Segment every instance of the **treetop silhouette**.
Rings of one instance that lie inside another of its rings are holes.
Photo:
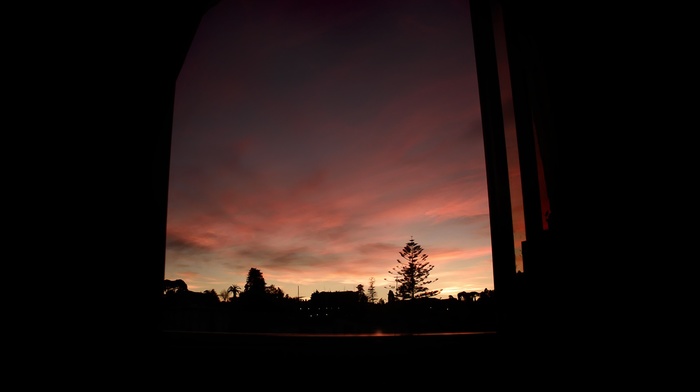
[[[399,265],[395,266],[388,272],[395,277],[395,286],[388,286],[394,289],[396,297],[402,300],[433,297],[439,294],[442,290],[431,290],[426,286],[433,283],[439,279],[430,280],[429,276],[434,267],[427,260],[428,254],[423,253],[424,249],[411,237],[410,240],[399,253],[404,260],[397,259]]]

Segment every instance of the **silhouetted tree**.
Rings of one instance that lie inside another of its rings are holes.
[[[466,301],[473,302],[478,295],[478,293],[474,291],[467,293],[466,291],[462,291],[458,293],[457,299],[461,301]]]
[[[266,283],[262,273],[259,269],[255,268],[250,268],[247,276],[245,285],[244,290],[241,294],[241,298],[249,299],[254,300],[258,300],[264,298],[266,293]]]
[[[485,288],[481,293],[475,293],[476,297],[477,295],[478,297],[477,301],[482,302],[488,301],[488,300],[492,299],[493,295],[493,291],[488,289],[489,288]]]
[[[203,294],[205,298],[207,298],[210,303],[216,303],[220,302],[219,300],[219,296],[214,288],[210,290],[204,290],[202,294]]]
[[[164,294],[173,293],[184,292],[188,292],[188,287],[186,283],[181,279],[177,279],[173,281],[166,279],[164,281]]]
[[[387,302],[390,303],[394,302],[395,300],[395,296],[392,290],[389,290],[388,295]]]
[[[276,299],[282,299],[286,296],[285,295],[282,289],[273,285],[272,285],[265,287],[265,293],[269,296]]]
[[[240,286],[234,284],[230,286],[229,286],[227,290],[228,293],[232,293],[231,294],[234,299],[237,298],[241,290]]]
[[[362,303],[366,303],[368,300],[367,296],[364,289],[364,285],[360,284],[359,283],[356,287],[358,296],[358,302]]]
[[[369,279],[369,283],[367,291],[367,296],[368,302],[372,303],[376,303],[377,299],[376,288],[375,290],[374,284],[375,280],[373,276]]]
[[[396,260],[400,264],[388,272],[395,276],[396,288],[398,297],[404,300],[408,299],[425,298],[433,297],[441,292],[441,290],[431,290],[426,286],[438,280],[437,278],[433,280],[429,280],[429,275],[434,266],[427,262],[428,255],[423,253],[423,248],[412,238],[399,253],[405,261]]]

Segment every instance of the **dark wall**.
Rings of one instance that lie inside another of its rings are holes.
[[[11,11],[13,22],[8,35],[8,70],[13,121],[13,153],[17,158],[13,165],[20,181],[13,188],[22,213],[13,230],[24,246],[14,245],[27,254],[26,277],[16,282],[27,291],[39,286],[45,300],[31,301],[42,309],[24,311],[14,325],[37,332],[31,335],[47,353],[77,361],[81,366],[100,367],[106,371],[128,355],[133,366],[139,363],[150,366],[159,355],[159,303],[163,283],[169,154],[175,82],[201,17],[216,1],[192,1],[168,2],[104,2],[92,6],[42,5],[27,4]]]

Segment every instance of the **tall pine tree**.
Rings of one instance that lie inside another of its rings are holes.
[[[437,278],[433,280],[429,280],[429,276],[434,267],[427,261],[428,255],[423,253],[423,248],[412,238],[399,253],[404,260],[397,259],[398,265],[394,267],[388,272],[394,276],[395,286],[392,286],[396,292],[396,297],[403,300],[421,298],[427,298],[435,296],[443,290],[430,290],[427,286],[438,280]]]

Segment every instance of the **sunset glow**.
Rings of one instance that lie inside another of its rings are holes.
[[[468,5],[465,1],[346,2],[284,1],[256,2],[235,0],[219,2],[203,19],[178,78],[173,123],[167,233],[165,279],[183,279],[192,291],[215,290],[219,293],[234,284],[243,288],[250,267],[261,270],[268,285],[273,284],[292,297],[308,298],[314,291],[355,290],[360,283],[367,290],[372,277],[378,297],[387,300],[387,281],[404,245],[413,237],[424,249],[433,268],[431,289],[442,289],[441,297],[494,288],[484,152]]]

